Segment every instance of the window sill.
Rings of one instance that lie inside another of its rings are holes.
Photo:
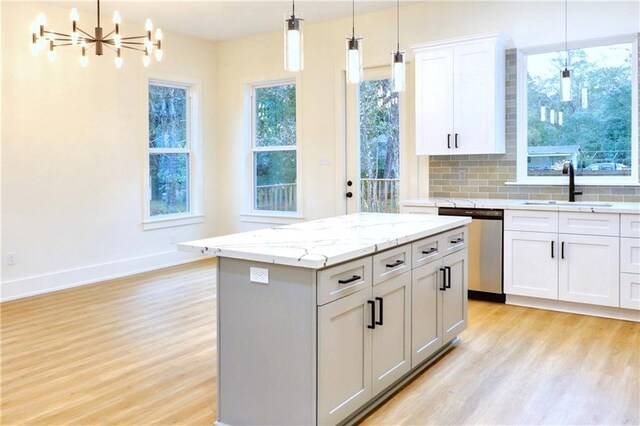
[[[204,215],[178,215],[180,216],[164,217],[144,220],[142,224],[143,230],[150,230],[182,226],[196,224],[204,222]]]
[[[298,213],[289,213],[267,212],[263,213],[257,212],[252,212],[248,213],[244,213],[240,214],[241,222],[271,224],[291,224],[300,222],[304,220],[304,216]]]
[[[630,187],[640,187],[640,183],[614,181],[608,182],[590,183],[586,183],[582,182],[576,178],[575,185],[585,187],[619,186]],[[566,181],[562,182],[558,181],[554,182],[546,181],[541,182],[529,181],[505,182],[504,184],[508,186],[568,186],[568,178],[567,176]]]

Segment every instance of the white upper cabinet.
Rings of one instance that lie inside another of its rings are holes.
[[[416,74],[416,154],[423,155],[492,154],[505,152],[505,49],[508,38],[502,34],[489,34],[414,46]]]

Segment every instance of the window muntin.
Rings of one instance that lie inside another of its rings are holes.
[[[191,191],[192,149],[190,125],[191,120],[190,91],[188,86],[175,85],[153,82],[149,84],[149,139],[148,143],[149,163],[149,196],[148,215],[153,218],[168,215],[183,215],[191,212]]]
[[[523,55],[525,68],[521,74],[526,80],[523,88],[526,102],[519,105],[526,108],[526,119],[519,122],[526,130],[520,133],[518,174],[520,180],[531,182],[550,182],[562,180],[562,164],[566,161],[573,161],[577,176],[585,183],[637,182],[637,176],[637,66],[637,42],[629,38],[625,41],[583,44],[569,50],[569,68],[571,72],[571,102],[562,102],[560,77],[565,61],[565,54],[563,49],[539,50]]]
[[[253,88],[252,106],[253,116],[252,142],[253,184],[253,211],[268,212],[297,212],[297,178],[296,85],[288,82],[278,84],[266,85]]]

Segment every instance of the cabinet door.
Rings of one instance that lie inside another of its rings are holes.
[[[412,368],[419,364],[439,349],[442,345],[441,306],[441,302],[443,282],[442,261],[436,261],[417,268],[412,271],[412,303],[411,307],[412,329],[412,353],[411,360]]]
[[[560,234],[559,289],[559,296],[560,300],[615,307],[619,307],[619,260],[619,238],[598,236],[582,235]]]
[[[318,308],[318,424],[337,424],[371,399],[371,331],[368,327],[371,323],[373,305],[367,303],[371,298],[371,289],[365,289]]]
[[[416,155],[446,155],[452,152],[453,140],[453,49],[445,48],[416,54]]]
[[[547,233],[512,231],[504,231],[504,289],[506,294],[526,296],[550,299],[558,299],[558,262],[559,254],[558,235],[554,233]]]
[[[376,304],[376,327],[372,332],[372,390],[374,396],[392,384],[411,369],[411,272],[406,272],[374,287],[373,293]]]
[[[454,86],[454,143],[453,147],[456,154],[471,154],[495,152],[495,112],[496,108],[495,101],[495,46],[491,43],[474,43],[455,47],[453,52]]]
[[[447,281],[446,290],[442,292],[442,341],[444,345],[454,338],[467,327],[467,301],[468,295],[467,256],[467,251],[465,250],[444,257],[443,263],[447,276]]]
[[[620,273],[620,308],[635,309],[640,310],[640,274]]]

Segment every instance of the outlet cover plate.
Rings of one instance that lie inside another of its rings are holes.
[[[250,267],[250,282],[264,284],[269,284],[269,270],[266,268]]]

